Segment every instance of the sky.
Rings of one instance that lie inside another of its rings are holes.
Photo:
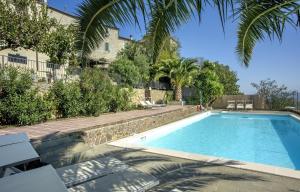
[[[231,69],[237,73],[239,79],[238,83],[242,92],[246,94],[253,94],[257,91],[251,86],[252,82],[257,83],[261,80],[269,78],[287,86],[291,90],[300,90],[300,29],[287,28],[282,42],[275,40],[272,41],[267,38],[263,41],[258,43],[254,50],[252,59],[248,68],[243,66],[239,61],[235,49],[237,41],[237,23],[227,21],[225,27],[225,32],[223,32],[217,10],[207,7],[204,12],[200,24],[196,18],[192,18],[189,22],[181,26],[173,35],[181,44],[180,52],[183,57],[202,58],[228,65]],[[68,13],[75,14],[77,7],[83,0],[48,0],[49,5]],[[139,39],[144,35],[145,31],[140,29],[136,26],[132,25],[120,26],[120,36],[128,37],[132,35],[134,39]]]

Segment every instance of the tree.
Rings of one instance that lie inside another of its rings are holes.
[[[37,0],[0,0],[0,50],[9,48],[14,49],[21,47],[27,49],[32,49],[36,50],[41,41],[44,37],[50,30],[55,21],[47,16],[47,6],[39,3]]]
[[[223,85],[224,89],[224,90],[223,94],[228,95],[236,95],[240,94],[239,86],[237,83],[239,79],[238,78],[236,72],[230,70],[229,66],[217,63],[218,62],[214,62],[214,70],[219,79],[219,82]]]
[[[45,53],[46,54],[50,57],[50,62],[56,64],[65,64],[67,60],[68,61],[71,61],[71,65],[72,64],[76,63],[76,56],[77,52],[75,46],[75,34],[76,29],[74,25],[70,25],[66,27],[66,26],[58,24],[59,25],[54,26],[50,33],[47,33],[42,40],[39,47],[41,52]]]
[[[117,60],[113,63],[117,63],[124,62],[122,63],[132,64],[130,65],[126,65],[131,67],[132,68],[132,72],[134,72],[135,77],[129,77],[129,75],[123,74],[119,74],[119,77],[125,79],[128,77],[136,80],[131,82],[135,82],[133,83],[135,84],[148,82],[150,78],[150,64],[151,58],[150,60],[150,55],[148,55],[147,49],[143,43],[133,41],[131,42],[126,44],[125,48],[122,49],[117,55]],[[111,65],[110,68],[115,68],[117,66]],[[112,69],[112,72],[116,70]],[[130,83],[130,86],[134,84]],[[133,68],[134,65],[134,70]]]
[[[284,85],[278,85],[276,81],[271,79],[267,79],[259,82],[259,84],[253,83],[250,84],[257,90],[257,94],[264,98],[269,108],[274,109],[280,110],[287,106],[291,106],[293,104],[293,100],[292,95],[293,97],[293,92],[289,91],[288,88]]]
[[[195,87],[201,92],[200,96],[203,103],[207,106],[211,105],[219,96],[223,95],[224,89],[224,88],[217,75],[216,72],[214,63],[208,62],[210,61],[205,61],[202,67],[201,68],[200,72],[196,79],[195,83]]]
[[[133,86],[138,84],[139,83],[140,83],[142,77],[140,73],[139,72],[139,68],[136,66],[134,62],[128,59],[124,58],[120,58],[110,64],[109,69],[109,73],[113,80],[117,82],[118,84],[128,86]]]
[[[199,69],[197,65],[196,66],[196,61],[192,59],[186,59],[182,58],[180,59],[176,59],[172,60],[170,59],[161,61],[159,65],[158,70],[156,75],[156,79],[158,79],[162,77],[166,77],[170,78],[171,83],[175,89],[175,100],[179,102],[182,98],[182,87],[192,85],[194,77],[197,75]]]
[[[285,26],[288,24],[294,27],[300,24],[300,0],[263,0],[259,1],[255,0],[243,0],[239,1],[225,0],[184,0],[180,1],[176,0],[146,0],[114,0],[116,1],[106,0],[101,1],[95,0],[85,0],[79,7],[79,17],[80,35],[78,41],[78,46],[81,51],[81,57],[87,57],[92,50],[96,48],[105,37],[107,33],[108,26],[115,26],[118,24],[134,23],[138,24],[141,22],[138,18],[138,14],[142,13],[144,22],[147,26],[147,34],[150,38],[151,45],[152,63],[156,63],[165,39],[170,36],[173,32],[195,15],[201,20],[201,15],[206,6],[216,7],[218,11],[223,28],[227,15],[233,15],[232,19],[239,19],[237,52],[241,61],[244,65],[248,66],[256,43],[260,40],[264,40],[265,35],[271,38],[276,37],[282,39]]]

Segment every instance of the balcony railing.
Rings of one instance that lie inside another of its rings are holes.
[[[40,61],[30,60],[25,57],[19,56],[14,56],[10,55],[6,56],[4,55],[0,55],[0,67],[9,66],[17,67],[26,69],[30,71],[34,74],[34,78],[38,81],[43,80],[50,82],[54,80],[64,79],[66,76],[66,65],[53,64],[53,63],[46,62]]]

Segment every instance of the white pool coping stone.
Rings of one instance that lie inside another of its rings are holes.
[[[138,144],[140,140],[147,139],[154,139],[168,134],[174,131],[182,128],[193,123],[211,115],[216,112],[209,111],[203,113],[192,116],[160,127],[141,133],[122,139],[108,143],[110,145],[118,147],[137,149],[147,152],[160,154],[170,156],[187,159],[219,164],[224,164],[229,167],[237,168],[254,171],[288,177],[298,179],[300,179],[300,171],[286,168],[257,163],[247,162],[240,161],[217,157],[199,154],[178,151],[166,149],[161,149],[143,146]],[[284,115],[288,115],[300,121],[300,117],[290,112],[284,112],[280,113],[276,112],[258,112],[252,111],[250,112],[237,112],[240,113],[257,114]],[[222,112],[221,110],[216,113]]]

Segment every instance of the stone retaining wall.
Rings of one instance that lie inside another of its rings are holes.
[[[145,117],[118,124],[111,125],[103,127],[95,128],[84,132],[83,140],[90,145],[96,145],[120,139],[126,137],[152,129],[171,122],[178,120],[191,115],[195,113],[196,111],[194,107],[183,110],[178,110],[160,114],[153,116],[149,116]]]
[[[82,130],[75,132],[69,133],[62,135],[58,135],[48,140],[37,140],[32,142],[33,145],[39,153],[46,153],[55,150],[59,150],[59,148],[65,148],[76,145],[76,143],[82,143],[86,144],[91,147],[100,144],[116,140],[149,130],[163,125],[172,122],[179,120],[197,113],[196,108],[191,106],[191,107],[184,108],[151,116],[146,116],[141,118],[133,119],[123,122],[117,122],[113,124],[106,125],[97,127],[92,127]]]

